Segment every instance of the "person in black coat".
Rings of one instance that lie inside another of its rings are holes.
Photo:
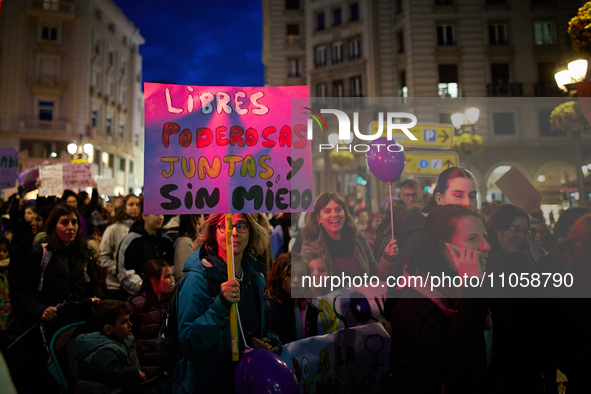
[[[405,288],[393,290],[398,292],[395,299],[390,292],[386,313],[392,324],[391,352],[392,393],[479,393],[486,392],[487,383],[486,378],[487,356],[484,331],[492,327],[486,299],[479,298],[481,288],[444,286],[431,288],[430,281],[423,284],[419,281],[409,281]],[[490,248],[484,237],[485,233],[483,221],[474,211],[459,205],[446,205],[434,209],[426,219],[424,227],[401,260],[405,267],[406,274],[426,279],[428,273],[441,277],[444,272],[448,277],[482,276],[482,261]]]
[[[170,266],[174,265],[174,246],[170,237],[162,232],[161,229],[164,219],[164,215],[151,215],[143,214],[141,220],[136,221],[131,227],[129,232],[122,240],[117,253],[117,272],[122,288],[132,295],[136,294],[139,290],[142,284],[142,275],[145,263],[149,260],[154,259],[164,259]]]
[[[318,309],[305,298],[305,292],[302,288],[302,276],[309,274],[305,261],[297,254],[289,252],[280,256],[274,264],[269,276],[266,290],[264,294],[265,322],[266,327],[276,333],[283,344],[289,343],[301,339],[317,335]]]
[[[48,242],[45,246],[46,257],[51,255],[45,268],[41,268],[44,257],[44,245],[38,245],[31,249],[22,262],[22,267],[16,272],[11,292],[11,297],[15,312],[19,315],[24,328],[28,328],[41,320],[45,330],[45,338],[49,341],[54,333],[60,328],[72,322],[85,320],[84,309],[64,309],[58,312],[58,305],[71,301],[79,301],[82,305],[89,298],[100,295],[98,288],[92,255],[81,236],[77,208],[61,203],[53,209],[46,222],[45,227]],[[20,372],[14,377],[21,392],[52,392],[52,380],[48,379],[45,366],[47,355],[44,349],[39,329],[30,331],[21,341],[19,351],[28,355],[23,377],[19,375],[22,368],[12,368]],[[33,375],[36,379],[30,380]]]

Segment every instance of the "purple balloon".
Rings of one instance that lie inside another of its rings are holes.
[[[402,146],[395,141],[390,141],[385,137],[380,137],[369,144],[370,148],[366,155],[367,161],[367,165],[373,175],[380,181],[388,183],[397,181],[403,173],[405,165],[405,155]]]
[[[254,349],[243,354],[236,370],[235,375],[235,388],[237,394],[263,393],[276,394],[300,394],[300,388],[296,376],[287,363],[274,353],[268,350],[262,349]]]

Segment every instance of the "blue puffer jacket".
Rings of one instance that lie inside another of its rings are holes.
[[[227,265],[220,257],[208,255],[204,249],[200,248],[187,257],[183,271],[187,273],[181,279],[177,302],[177,309],[179,340],[184,357],[176,366],[173,383],[173,393],[214,393],[221,394],[234,392],[234,374],[237,363],[231,360],[229,312],[231,304],[220,293],[212,298],[210,283],[218,286],[227,281]],[[243,257],[242,264],[244,275],[240,288],[241,298],[238,307],[242,324],[246,337],[267,338],[272,339],[272,345],[280,347],[280,342],[275,333],[266,330],[264,322],[263,293],[265,285],[264,277],[261,273],[264,268],[264,264],[250,257]],[[239,333],[240,348],[244,347]]]

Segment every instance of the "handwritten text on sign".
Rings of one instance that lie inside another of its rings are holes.
[[[305,211],[311,208],[313,202],[311,152],[306,126],[307,120],[304,114],[292,116],[291,97],[308,97],[308,86],[282,87],[203,87],[146,83],[144,87],[146,100],[145,107],[146,124],[144,205],[146,213],[188,214],[197,213]]]
[[[39,169],[39,175],[42,182],[39,191],[39,195],[44,196],[61,195],[65,189],[92,187],[93,185],[92,164],[56,164],[58,165],[42,166]]]
[[[17,147],[4,147],[0,149],[0,189],[14,187],[18,174],[18,155],[19,151]]]

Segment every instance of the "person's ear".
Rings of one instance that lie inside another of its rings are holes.
[[[438,192],[434,195],[435,200],[438,205],[444,205],[443,198],[442,194]]]
[[[113,327],[111,325],[107,324],[103,326],[103,330],[104,334],[108,336],[109,335],[111,334],[112,330]]]

